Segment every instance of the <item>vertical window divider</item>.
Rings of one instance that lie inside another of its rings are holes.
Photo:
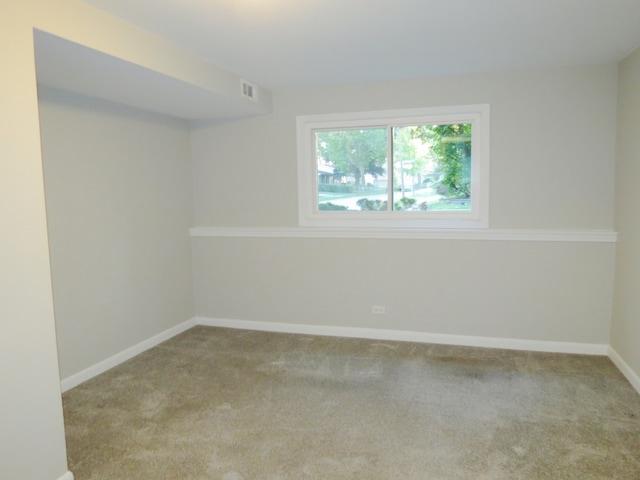
[[[393,211],[393,195],[394,181],[393,183],[394,173],[393,151],[394,149],[393,128],[391,125],[387,125],[387,139],[388,137],[387,146],[387,212]]]

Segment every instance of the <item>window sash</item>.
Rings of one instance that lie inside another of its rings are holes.
[[[488,228],[489,158],[489,105],[469,105],[464,106],[389,111],[303,116],[297,117],[298,156],[299,222],[301,226],[342,227],[400,227],[423,228]],[[471,210],[419,211],[403,211],[393,210],[393,154],[392,128],[425,125],[445,125],[450,124],[472,124],[471,159]],[[317,132],[371,128],[387,128],[387,171],[388,175],[387,194],[387,211],[320,211],[318,207],[318,175],[316,149],[316,136]]]

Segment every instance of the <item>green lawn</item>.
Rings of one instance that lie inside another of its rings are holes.
[[[427,200],[429,211],[468,211],[472,209],[470,203],[449,202],[445,201],[444,202],[429,200],[429,198],[433,198],[433,196],[430,197],[422,195],[418,195],[410,198],[416,198],[416,204],[419,204]],[[330,202],[334,203],[338,200],[353,198],[365,198],[367,195],[356,194],[324,193],[320,193],[318,199],[320,203]],[[374,199],[374,194],[370,194],[369,197]],[[378,191],[375,195],[381,195]]]

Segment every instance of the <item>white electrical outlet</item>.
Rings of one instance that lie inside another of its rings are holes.
[[[373,305],[372,308],[372,313],[375,314],[385,314],[386,312],[385,306],[375,305]]]

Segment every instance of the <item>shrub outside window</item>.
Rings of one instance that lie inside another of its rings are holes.
[[[297,118],[299,202],[299,220],[301,226],[349,227],[472,228],[488,227],[489,105],[461,106],[325,115],[301,116]]]

